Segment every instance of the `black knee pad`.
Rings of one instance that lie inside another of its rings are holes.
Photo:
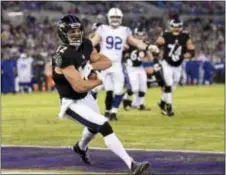
[[[104,137],[113,133],[113,130],[110,124],[108,123],[110,122],[106,122],[101,126],[99,131],[102,136]]]
[[[127,92],[129,96],[133,95],[133,92],[130,90],[127,91]]]
[[[171,86],[165,86],[164,91],[166,93],[171,93],[172,91],[172,90]]]
[[[93,134],[97,134],[97,132],[89,128],[88,127],[88,131],[92,133]]]
[[[145,92],[139,91],[138,95],[140,96],[138,97],[144,97],[145,96]]]

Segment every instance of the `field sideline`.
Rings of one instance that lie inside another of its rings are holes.
[[[156,149],[161,150],[165,149],[170,150],[184,150],[211,151],[220,152],[224,151],[224,85],[214,85],[212,86],[204,86],[178,87],[174,96],[174,103],[176,116],[169,118],[161,115],[157,106],[161,92],[159,88],[151,88],[148,93],[146,104],[152,108],[151,112],[142,112],[135,110],[127,112],[120,109],[119,122],[112,122],[113,128],[123,143],[126,148]],[[70,120],[59,120],[57,116],[59,109],[59,102],[57,92],[51,92],[49,93],[42,93],[10,95],[2,95],[2,145],[42,145],[51,146],[55,145],[60,146],[64,145],[69,146],[75,143],[81,136],[82,127],[78,124]],[[105,147],[102,140],[101,136],[98,135],[96,139],[91,143],[91,147]],[[101,111],[104,112],[104,93],[102,92],[98,99]]]
[[[7,173],[14,172],[22,174],[32,172],[48,174],[57,172],[57,174],[64,173],[79,173],[85,174],[89,173],[96,174],[123,174],[128,173],[128,169],[124,163],[114,154],[110,150],[101,148],[101,149],[96,148],[94,149],[90,148],[90,155],[92,159],[92,165],[88,166],[81,162],[78,156],[73,154],[71,148],[63,147],[27,146],[15,146],[6,145],[2,147],[2,170]],[[133,149],[129,149],[128,152],[136,160],[145,160],[150,162],[151,166],[147,173],[156,174],[170,174],[174,173],[179,174],[223,174],[225,165],[225,155],[222,153],[193,152],[183,151],[166,151]],[[190,168],[191,164],[193,168]]]

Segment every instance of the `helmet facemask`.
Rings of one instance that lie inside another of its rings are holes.
[[[120,26],[122,23],[122,17],[120,16],[108,16],[108,20],[110,25],[114,27]]]
[[[83,38],[83,31],[79,28],[73,28],[69,30],[66,35],[67,35],[68,41],[69,41],[69,45],[76,46],[80,46],[82,42]]]
[[[144,40],[145,38],[145,30],[141,28],[135,28],[133,34],[134,32],[134,37],[140,40]]]
[[[182,32],[183,28],[183,23],[182,22],[176,23],[173,21],[171,21],[170,24],[170,29],[174,35],[178,35]]]

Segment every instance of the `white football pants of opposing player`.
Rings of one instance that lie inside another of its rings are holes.
[[[144,98],[139,98],[138,95],[139,92],[143,92],[146,93],[147,89],[147,75],[143,67],[133,67],[127,66],[126,68],[129,80],[131,90],[134,94],[134,97],[132,102],[132,106],[138,107],[142,104],[144,104]],[[142,99],[142,101],[137,100],[139,99]]]
[[[104,87],[105,91],[112,91],[117,95],[121,95],[123,93],[124,81],[124,75],[122,66],[121,62],[113,62],[111,67],[110,68],[103,71],[102,72],[102,73],[104,77]]]

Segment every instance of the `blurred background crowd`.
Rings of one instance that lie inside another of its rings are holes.
[[[55,26],[60,17],[68,13],[75,14],[81,18],[84,24],[87,34],[91,31],[91,27],[94,22],[98,22],[107,23],[106,18],[106,13],[110,8],[115,6],[120,8],[124,14],[124,18],[123,23],[133,29],[138,23],[143,23],[147,33],[147,39],[151,42],[155,42],[157,38],[168,26],[169,19],[173,17],[175,14],[179,14],[184,23],[184,28],[189,32],[196,47],[196,56],[191,60],[185,60],[184,65],[183,76],[181,80],[181,84],[200,84],[223,83],[225,78],[225,7],[225,1],[203,1],[198,2],[188,1],[184,2],[180,1],[156,1],[144,2],[140,1],[136,2],[115,1],[76,1],[72,2],[48,1],[6,1],[1,3],[1,19],[2,23],[1,28],[1,45],[2,49],[1,56],[1,79],[2,77],[1,89],[3,93],[13,92],[17,92],[21,91],[20,84],[24,83],[18,70],[22,69],[17,64],[19,60],[30,59],[31,69],[30,71],[32,88],[27,88],[27,92],[36,91],[45,91],[54,89],[54,85],[51,79],[51,57],[59,43],[55,30]]]

